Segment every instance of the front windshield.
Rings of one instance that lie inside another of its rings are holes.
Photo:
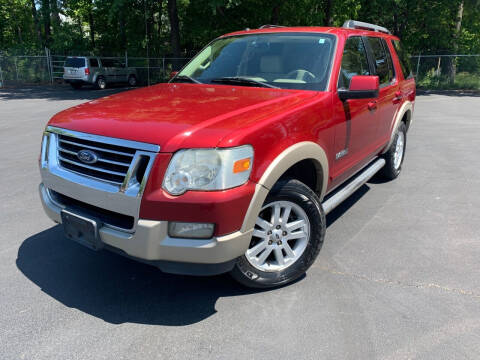
[[[177,76],[173,81],[187,81],[197,83],[232,84],[248,86],[263,86],[283,88],[324,91],[327,87],[335,42],[335,37],[329,34],[317,33],[266,33],[226,37],[215,40],[200,52]]]

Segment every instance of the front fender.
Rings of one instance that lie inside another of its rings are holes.
[[[319,145],[313,142],[307,141],[303,141],[295,144],[282,151],[269,165],[258,182],[256,186],[254,194],[247,211],[241,230],[243,232],[250,230],[254,227],[257,217],[268,194],[275,184],[287,170],[297,163],[303,160],[311,159],[316,162],[318,175],[317,178],[319,182],[317,186],[320,192],[320,199],[322,199],[326,192],[328,181],[329,167],[327,157],[323,148]]]

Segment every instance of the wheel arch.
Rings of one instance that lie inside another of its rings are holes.
[[[297,166],[313,166],[315,175],[315,188],[313,189],[318,195],[321,200],[325,194],[328,182],[329,166],[327,157],[323,148],[319,145],[313,142],[306,141],[292,145],[280,153],[269,165],[258,182],[256,186],[254,194],[246,213],[242,226],[241,231],[244,232],[253,228],[258,214],[269,192],[278,181]]]
[[[397,130],[401,122],[405,122],[408,131],[412,121],[413,109],[413,103],[409,101],[405,101],[397,112],[395,117],[391,131],[390,139],[381,154],[383,154],[388,151],[394,139]]]

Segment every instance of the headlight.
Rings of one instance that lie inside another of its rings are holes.
[[[172,195],[178,195],[182,194],[188,190],[223,190],[235,187],[244,184],[248,179],[252,168],[253,160],[253,148],[248,145],[234,148],[224,149],[193,149],[181,150],[176,153],[171,160],[165,175],[163,183],[163,188]]]

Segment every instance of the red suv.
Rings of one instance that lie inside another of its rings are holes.
[[[323,243],[326,228],[325,215],[379,171],[389,180],[400,174],[415,98],[415,84],[406,58],[400,48],[398,38],[379,26],[349,20],[343,28],[270,26],[227,34],[212,41],[168,83],[126,92],[96,100],[62,111],[51,119],[44,132],[40,160],[42,204],[49,217],[63,226],[66,236],[96,250],[105,248],[156,266],[165,272],[198,275],[208,275],[229,272],[241,283],[254,287],[273,287],[290,282],[302,275],[313,263]]]

